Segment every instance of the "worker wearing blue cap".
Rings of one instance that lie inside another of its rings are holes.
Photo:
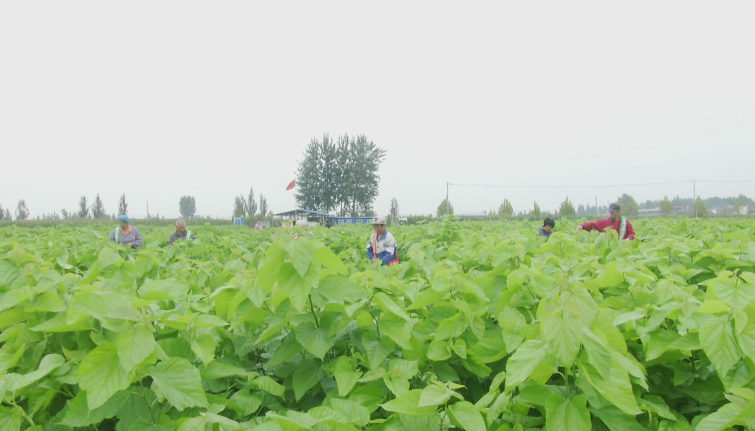
[[[143,241],[142,237],[138,229],[130,225],[130,219],[125,215],[119,215],[117,219],[119,223],[119,226],[110,232],[109,237],[111,241],[135,248],[140,246]]]

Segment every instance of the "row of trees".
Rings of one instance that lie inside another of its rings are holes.
[[[608,206],[586,206],[580,205],[577,210],[568,197],[560,205],[557,214],[563,216],[602,215],[608,212]],[[630,217],[639,215],[640,207],[632,196],[624,194],[615,200],[621,207],[621,214]],[[696,216],[704,216],[708,214],[708,209],[704,200],[698,196],[695,200],[690,200],[690,213]],[[491,209],[488,214],[503,217],[513,217],[514,209],[509,199],[504,199],[497,211]],[[676,204],[666,196],[654,208],[658,207],[664,216],[671,215]],[[735,213],[739,213],[744,208],[748,208],[748,213],[755,213],[755,205],[748,204],[748,198],[741,196],[733,201],[738,201],[738,206],[734,206]],[[453,205],[445,199],[439,205],[436,212],[437,216],[454,213]],[[527,214],[538,218],[541,214],[539,204],[535,202],[532,210],[521,215]]]
[[[20,200],[17,207],[16,212],[16,220],[26,220],[29,215],[29,211],[27,208],[24,200]],[[13,218],[11,214],[9,209],[3,209],[2,205],[0,205],[0,220],[12,220]]]
[[[250,220],[255,217],[264,218],[268,216],[272,212],[268,207],[267,201],[264,195],[260,193],[259,200],[259,205],[258,205],[252,188],[251,187],[249,193],[246,198],[242,195],[237,196],[234,202],[233,217],[236,218],[244,217]]]
[[[320,141],[314,137],[304,151],[304,158],[299,163],[297,175],[296,200],[299,207],[328,213],[334,209],[343,216],[347,213],[354,215],[373,215],[372,205],[379,191],[380,178],[378,170],[387,153],[363,135],[352,137],[345,134],[334,141],[326,132]]]
[[[108,214],[100,197],[98,193],[94,201],[90,206],[85,195],[80,197],[78,211],[69,211],[65,209],[61,209],[61,214],[63,219],[103,219],[112,218],[112,216]],[[119,198],[118,213],[126,215],[128,206],[126,202],[125,193]]]
[[[41,218],[45,220],[76,219],[103,219],[114,218],[114,215],[109,215],[106,210],[98,193],[94,201],[90,206],[86,196],[81,196],[77,211],[69,211],[62,208],[59,216],[57,213],[43,214]],[[179,202],[179,211],[184,218],[191,218],[195,217],[196,211],[196,203],[193,196],[182,196]],[[15,216],[15,220],[27,220],[29,217],[29,211],[24,200],[20,200],[18,204]],[[128,215],[128,205],[126,201],[125,193],[120,196],[118,206],[118,214]],[[3,209],[0,204],[0,220],[13,220],[9,209]],[[261,200],[266,204],[265,198],[261,196]]]

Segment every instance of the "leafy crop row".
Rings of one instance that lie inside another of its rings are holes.
[[[755,418],[755,226],[744,219],[638,221],[635,226],[642,241],[617,241],[615,233],[572,233],[568,224],[544,243],[526,223],[442,223],[394,228],[403,262],[390,268],[368,264],[362,249],[367,233],[362,227],[312,228],[299,237],[286,229],[255,231],[213,226],[191,227],[200,239],[163,247],[168,231],[158,227],[142,229],[146,242],[139,250],[128,250],[103,241],[109,226],[23,228],[5,227],[0,234],[0,430],[324,430],[422,431],[455,428],[470,430],[698,430],[753,429]]]

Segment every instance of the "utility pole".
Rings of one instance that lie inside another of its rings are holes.
[[[596,195],[595,199],[596,215],[597,216],[599,216],[600,215],[598,209],[598,198]]]

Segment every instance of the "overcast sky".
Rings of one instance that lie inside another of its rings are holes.
[[[376,209],[385,215],[394,196],[404,214],[433,213],[446,194],[446,183],[524,186],[560,186],[565,188],[493,188],[450,186],[450,199],[457,211],[474,212],[496,208],[507,197],[518,212],[538,201],[543,210],[554,210],[567,195],[575,203],[607,203],[624,191],[641,201],[677,195],[692,196],[691,182],[651,186],[577,188],[566,186],[629,184],[696,180],[753,181],[755,148],[755,2],[516,2],[197,2],[7,1],[0,3],[0,203],[13,212],[19,199],[25,199],[32,215],[76,209],[83,194],[91,201],[99,192],[109,213],[116,213],[118,196],[125,192],[131,217],[155,214],[177,216],[180,195],[194,195],[198,214],[229,217],[237,194],[264,193],[276,213],[295,208],[294,191],[285,192],[308,141],[323,134],[363,134],[387,151]],[[755,194],[755,183],[697,183],[701,196]]]

